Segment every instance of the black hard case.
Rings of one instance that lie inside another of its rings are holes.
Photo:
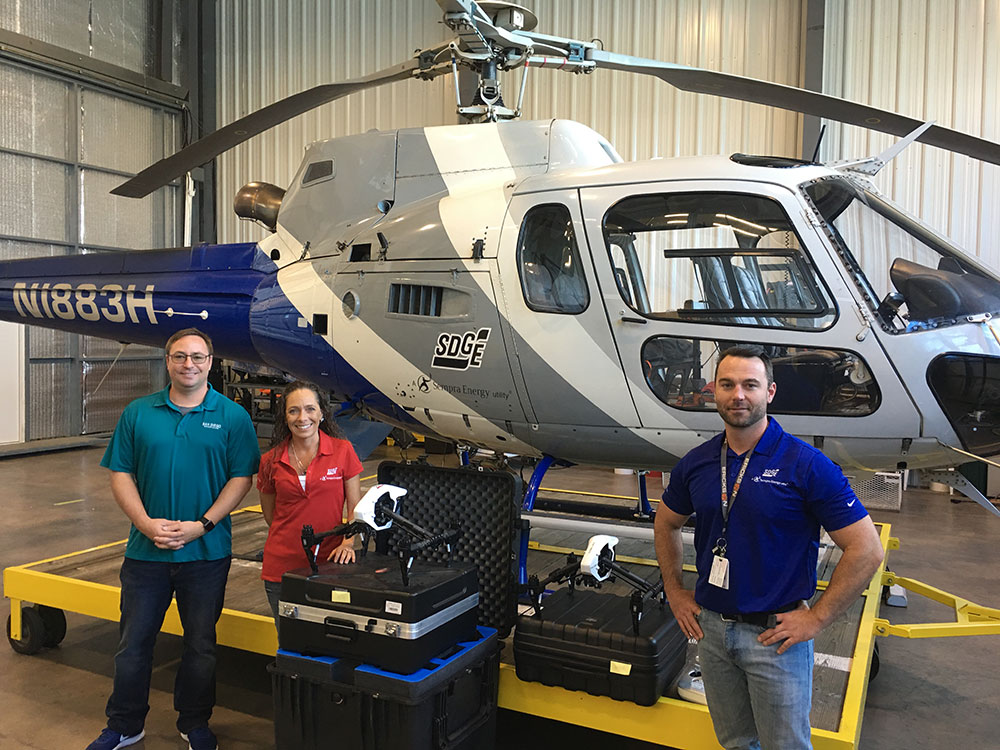
[[[437,657],[416,674],[406,676],[327,657],[311,657],[279,650],[275,664],[268,667],[272,678],[276,750],[329,750],[336,747],[362,750],[490,750],[494,747],[499,673],[499,651],[495,631],[483,628],[478,631],[475,641],[461,643]]]
[[[668,606],[654,603],[647,605],[639,626],[639,636],[633,635],[629,598],[588,590],[563,588],[544,598],[541,617],[522,615],[518,620],[514,638],[514,656],[517,676],[522,680],[539,682],[644,705],[654,705],[685,664],[687,641]]]
[[[313,655],[326,655],[354,659],[399,673],[412,673],[426,664],[428,660],[460,641],[473,639],[476,634],[478,591],[476,571],[468,566],[447,567],[416,561],[410,570],[408,586],[404,587],[397,557],[370,553],[353,564],[322,563],[316,575],[306,568],[285,573],[282,580],[279,610],[279,644],[282,649]],[[295,614],[285,615],[290,606]]]
[[[479,579],[479,624],[496,629],[502,639],[510,633],[516,618],[517,592],[517,558],[521,527],[520,518],[521,479],[507,471],[483,470],[471,467],[448,468],[412,463],[383,462],[378,469],[378,482],[404,487],[408,491],[401,501],[400,513],[413,522],[435,532],[447,529],[456,524],[462,533],[454,546],[453,559],[456,563],[477,567]],[[440,563],[447,559],[446,549],[440,548],[420,552],[422,559]],[[383,549],[396,550],[394,529],[382,535],[380,543]]]

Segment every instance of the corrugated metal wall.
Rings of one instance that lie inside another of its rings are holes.
[[[0,180],[8,188],[0,192],[0,259],[68,255],[100,250],[136,250],[176,245],[179,241],[180,215],[179,188],[169,185],[141,203],[108,195],[108,191],[129,175],[180,147],[180,113],[39,67],[12,54],[0,62],[3,115],[0,119]],[[40,328],[26,329],[25,437],[35,439],[111,430],[127,401],[160,387],[166,379],[159,349],[131,346],[101,384],[120,348],[117,343]],[[121,0],[39,0],[35,2],[0,5],[0,28],[142,73],[153,73],[161,9],[159,0],[126,3]]]
[[[985,0],[826,0],[824,92],[924,119],[934,119],[938,124],[1000,142],[1000,94],[996,85],[1000,74],[1000,1]],[[917,143],[906,150],[877,177],[876,184],[889,197],[997,269],[1000,262],[1000,167]],[[830,123],[821,153],[823,159],[837,160],[875,155],[892,144],[894,138],[861,128]]]
[[[431,0],[347,0],[307,4],[274,0],[220,0],[218,7],[218,123],[225,124],[271,102],[315,85],[356,77],[405,59],[415,50],[449,38],[438,5]],[[523,3],[539,15],[538,31],[588,40],[599,38],[609,50],[794,84],[800,81],[803,4],[797,0],[541,0]],[[524,119],[570,118],[591,126],[610,139],[625,158],[742,152],[799,155],[801,117],[775,109],[679,92],[658,80],[604,70],[582,77],[549,70],[531,70],[524,106]],[[306,144],[314,140],[379,129],[456,123],[452,77],[447,76],[430,83],[403,81],[330,104],[261,135],[218,159],[219,239],[226,242],[262,238],[263,230],[235,218],[231,206],[236,189],[252,179],[288,186]],[[505,83],[505,102],[515,103],[521,72],[516,70]]]
[[[155,69],[157,36],[161,27],[162,0],[10,0],[6,0],[0,13],[0,27],[89,57],[123,67],[136,72],[156,75],[159,71]],[[174,47],[181,43],[180,25],[181,15],[179,1],[174,9]],[[179,82],[179,67],[174,65],[173,83]]]

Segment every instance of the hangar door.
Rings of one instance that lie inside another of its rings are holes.
[[[0,57],[0,94],[5,112],[0,133],[0,179],[6,187],[0,194],[0,259],[71,255],[99,251],[130,251],[180,245],[183,202],[181,185],[170,185],[139,201],[108,195],[113,186],[181,146],[182,116],[179,107],[130,94],[109,77],[101,81],[83,66],[75,71],[60,69],[59,57],[73,55],[92,59],[92,68],[147,73],[152,28],[160,21],[153,13],[154,3],[129,3],[127,11],[91,4],[43,0],[37,4],[5,5],[0,11],[0,38],[4,43]],[[129,345],[123,352],[117,342],[26,326],[20,344],[16,335],[1,336],[0,367],[6,371],[0,381],[22,383],[24,439],[52,438],[111,430],[126,402],[160,387],[166,381],[160,350]],[[20,423],[22,401],[12,393],[0,418]],[[18,53],[27,47],[48,54],[49,58]],[[0,440],[12,440],[6,432]]]

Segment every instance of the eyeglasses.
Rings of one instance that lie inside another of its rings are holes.
[[[202,353],[197,353],[189,354],[180,352],[175,352],[167,356],[174,364],[183,364],[189,358],[193,364],[204,364],[210,356]]]

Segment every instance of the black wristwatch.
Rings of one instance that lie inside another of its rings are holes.
[[[207,533],[211,531],[214,527],[215,523],[208,519],[204,515],[197,520],[202,524],[204,528],[204,532]]]

